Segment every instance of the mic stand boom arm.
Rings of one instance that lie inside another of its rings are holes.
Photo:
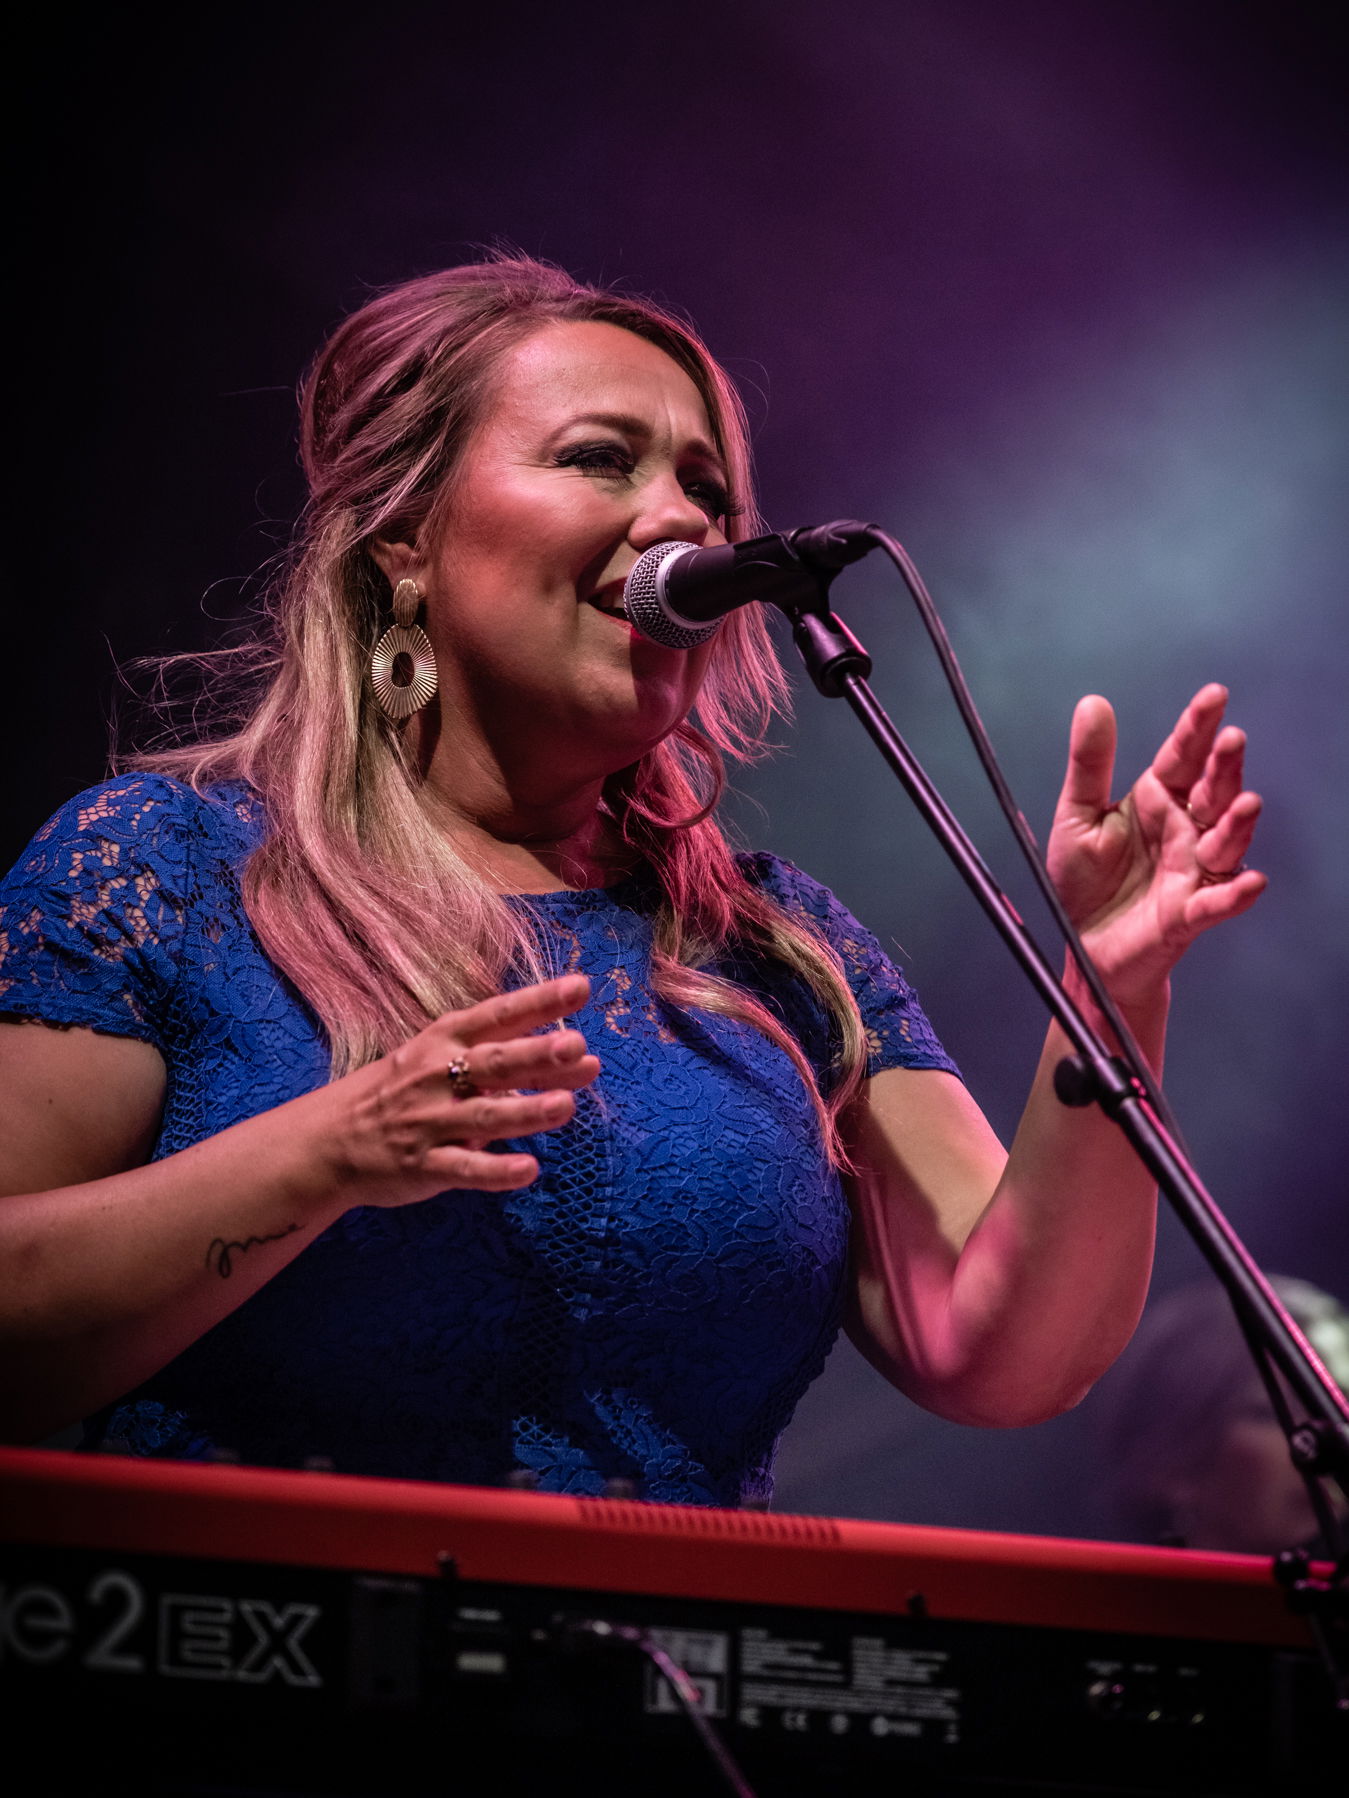
[[[1121,1059],[1114,1057],[1067,991],[966,833],[877,700],[867,679],[872,667],[870,656],[829,606],[828,589],[838,564],[818,563],[815,602],[795,598],[776,601],[791,621],[794,639],[813,682],[824,696],[845,698],[1072,1045],[1074,1053],[1059,1063],[1053,1084],[1061,1103],[1078,1108],[1095,1102],[1118,1127],[1151,1174],[1227,1292],[1241,1323],[1268,1354],[1308,1419],[1290,1432],[1290,1454],[1299,1470],[1309,1476],[1328,1475],[1349,1497],[1349,1405],[1329,1378],[1181,1148],[1154,1111],[1139,1080]]]

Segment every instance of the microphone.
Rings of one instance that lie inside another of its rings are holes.
[[[788,612],[818,603],[820,591],[842,567],[858,559],[872,549],[871,526],[852,519],[703,549],[678,539],[657,543],[637,558],[624,584],[623,603],[629,622],[648,639],[671,648],[690,650],[714,636],[724,615],[753,600],[774,604]]]

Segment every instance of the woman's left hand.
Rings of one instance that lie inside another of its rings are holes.
[[[1112,804],[1110,793],[1116,745],[1115,716],[1108,702],[1097,695],[1082,699],[1074,712],[1067,773],[1046,852],[1050,873],[1092,957],[1120,1004],[1145,1004],[1163,991],[1169,971],[1199,933],[1250,908],[1266,886],[1266,876],[1243,866],[1261,808],[1259,795],[1243,789],[1244,732],[1222,724],[1227,689],[1212,683],[1195,695],[1151,763],[1124,799]]]

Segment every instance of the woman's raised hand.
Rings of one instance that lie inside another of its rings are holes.
[[[1266,876],[1243,866],[1262,804],[1257,794],[1243,789],[1244,732],[1221,723],[1228,696],[1224,687],[1210,683],[1192,698],[1150,765],[1123,800],[1112,804],[1111,789],[1116,742],[1115,716],[1108,702],[1097,695],[1080,700],[1073,717],[1068,767],[1048,845],[1048,867],[1068,911],[1117,1001],[1127,1006],[1155,998],[1176,961],[1201,931],[1247,910],[1266,887]]]
[[[400,1206],[451,1188],[508,1191],[528,1185],[539,1173],[537,1160],[528,1154],[487,1152],[485,1144],[559,1128],[572,1118],[575,1091],[594,1080],[601,1066],[576,1029],[547,1029],[585,1004],[590,984],[584,976],[571,975],[526,987],[444,1015],[394,1052],[325,1089],[334,1110],[328,1147],[336,1181],[350,1192],[350,1203]]]

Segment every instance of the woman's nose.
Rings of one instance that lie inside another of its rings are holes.
[[[681,540],[701,545],[713,528],[713,523],[704,509],[696,503],[672,475],[650,483],[643,490],[642,499],[629,531],[629,542],[639,552],[664,540]]]

